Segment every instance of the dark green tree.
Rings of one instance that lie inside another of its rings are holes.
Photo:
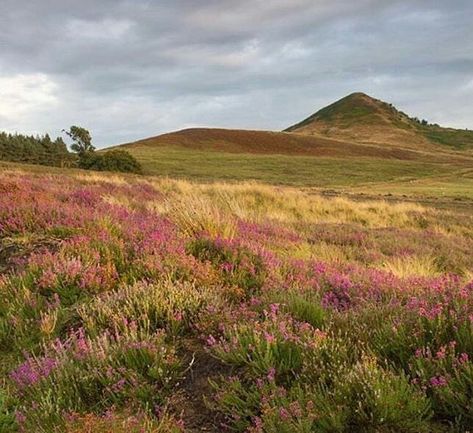
[[[73,144],[70,146],[72,151],[76,152],[81,157],[86,154],[95,150],[95,147],[91,144],[92,141],[90,133],[87,129],[77,126],[71,126],[68,131],[63,129],[63,132],[69,136],[73,140]]]

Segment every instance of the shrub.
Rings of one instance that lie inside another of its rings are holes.
[[[91,413],[82,415],[76,414],[68,414],[66,418],[66,423],[63,430],[55,429],[55,433],[178,433],[183,431],[181,424],[166,413],[161,413],[159,419],[150,416],[146,413],[133,414],[125,412],[121,413],[110,410],[103,415],[99,415]]]
[[[121,407],[128,403],[139,405],[144,409],[163,403],[166,393],[179,375],[179,363],[172,348],[165,341],[163,332],[148,336],[131,325],[124,334],[112,334],[107,332],[94,339],[87,338],[81,329],[66,342],[57,342],[45,348],[44,355],[40,357],[28,356],[24,363],[10,373],[10,378],[22,397],[22,404],[18,409],[24,419],[24,427],[31,428],[48,425],[56,427],[64,423],[63,413],[92,411],[100,413],[113,406]]]
[[[189,283],[176,283],[166,282],[151,284],[142,282],[129,286],[121,287],[119,290],[104,294],[78,307],[78,315],[90,335],[97,335],[106,330],[124,330],[133,322],[138,328],[147,332],[154,332],[160,328],[164,328],[173,336],[190,330],[192,324],[196,322],[202,309],[213,301],[209,290],[200,289]]]
[[[236,287],[243,290],[243,296],[248,297],[259,292],[265,281],[267,274],[266,266],[260,256],[250,251],[246,248],[221,239],[214,240],[206,238],[199,238],[190,242],[187,246],[187,251],[202,262],[210,262],[221,274],[223,280],[227,285]]]
[[[410,367],[413,383],[426,390],[432,402],[435,413],[438,417],[449,420],[463,427],[471,426],[473,422],[473,363],[467,353],[459,351],[456,342],[454,341],[446,345],[442,345],[433,350],[429,347],[420,348],[416,351],[416,355],[412,360]]]
[[[134,173],[138,174],[142,173],[142,168],[139,162],[129,153],[123,150],[111,150],[104,153],[87,152],[79,158],[79,167],[86,169],[100,171],[114,171],[119,172]]]
[[[347,423],[357,431],[385,431],[395,433],[412,433],[431,432],[428,422],[432,415],[429,401],[425,394],[410,384],[408,377],[402,374],[396,374],[390,370],[386,370],[378,366],[375,360],[371,358],[365,358],[360,362],[354,365],[347,375],[338,377],[332,392],[335,400],[348,406],[348,418]]]
[[[223,335],[218,342],[211,338],[211,350],[214,355],[225,362],[238,367],[245,367],[249,374],[255,377],[269,372],[282,382],[291,381],[303,365],[303,353],[324,339],[325,335],[320,331],[313,328],[309,324],[295,321],[289,316],[278,312],[278,305],[270,305],[270,311],[265,311],[264,316],[260,321],[253,323],[238,323],[224,330]]]
[[[0,433],[10,433],[17,430],[17,426],[14,414],[7,401],[7,396],[3,389],[0,388]]]

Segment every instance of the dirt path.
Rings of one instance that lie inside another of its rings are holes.
[[[209,409],[205,403],[205,399],[210,399],[212,395],[212,389],[209,383],[209,379],[218,379],[219,376],[229,372],[230,368],[209,355],[202,346],[202,342],[195,340],[186,340],[183,344],[183,357],[186,363],[192,363],[192,365],[179,385],[172,403],[171,407],[175,413],[181,416],[185,424],[185,432],[190,433],[204,432],[217,433],[222,432],[222,417]]]

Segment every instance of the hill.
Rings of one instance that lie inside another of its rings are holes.
[[[192,128],[164,134],[125,144],[120,146],[132,152],[136,148],[144,147],[149,149],[160,147],[176,146],[190,150],[227,152],[232,153],[268,154],[327,156],[366,156],[410,160],[418,157],[413,151],[388,147],[381,148],[367,145],[317,136],[301,135],[284,132],[207,128]]]
[[[347,97],[320,111],[310,118],[283,132],[206,128],[193,128],[169,133],[117,146],[130,152],[141,164],[145,173],[205,181],[226,180],[230,181],[253,180],[275,184],[329,188],[356,188],[360,191],[391,193],[398,191],[404,193],[416,192],[425,195],[460,197],[471,197],[473,159],[470,151],[460,151],[461,146],[442,145],[422,134],[423,129],[431,134],[440,131],[439,137],[445,141],[445,128],[422,125],[388,104],[358,93]],[[468,149],[468,143],[463,148]]]
[[[421,120],[409,116],[403,112],[396,109],[393,105],[358,92],[349,95],[318,111],[301,122],[288,128],[284,131],[313,136],[321,136],[364,143],[380,143],[393,144],[401,148],[427,149],[440,144],[446,147],[458,150],[473,148],[473,131],[445,128],[435,124],[430,124],[425,120]]]

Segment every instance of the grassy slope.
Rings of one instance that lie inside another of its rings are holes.
[[[324,137],[285,133],[281,132],[206,128],[193,128],[165,134],[156,137],[152,137],[123,145],[126,149],[131,150],[135,147],[147,147],[150,151],[155,148],[176,146],[191,150],[215,151],[233,153],[247,153],[259,155],[266,155],[270,154],[315,156],[320,157],[365,157],[392,158],[407,160],[423,158],[430,160],[434,159],[438,160],[440,156],[430,154],[412,149],[401,149],[397,147],[363,144],[346,141],[336,140]]]

